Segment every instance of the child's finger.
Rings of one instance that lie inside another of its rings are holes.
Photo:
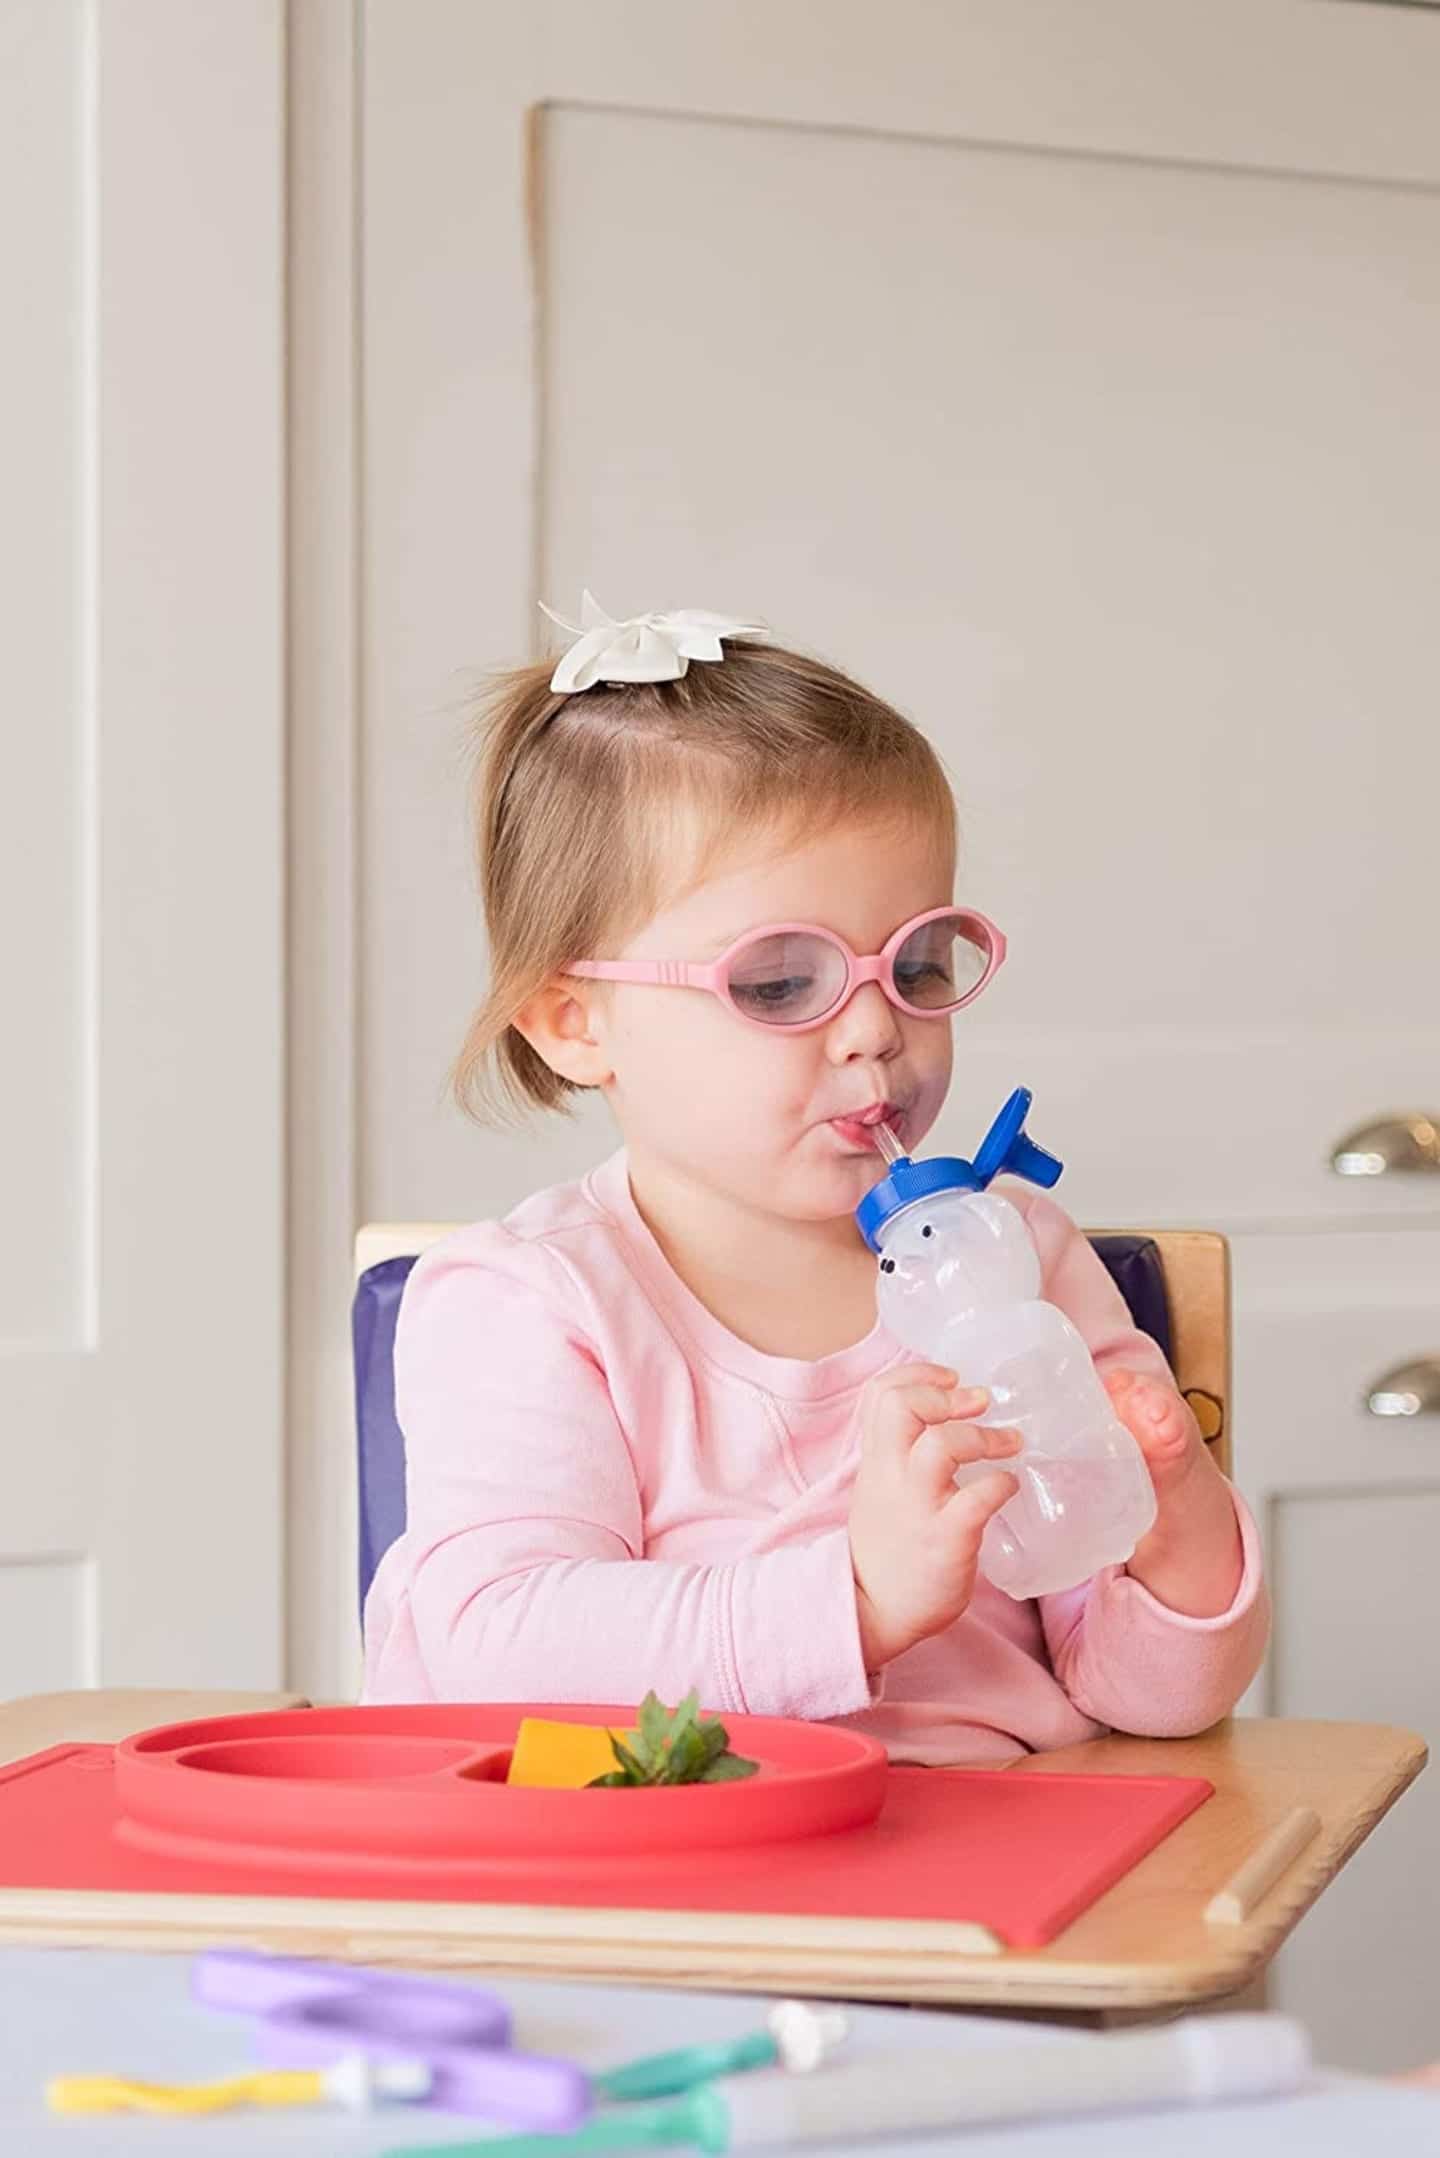
[[[1013,1473],[998,1468],[965,1480],[943,1507],[943,1517],[948,1530],[953,1530],[960,1541],[967,1543],[972,1539],[976,1547],[986,1524],[1019,1490],[1019,1480]]]
[[[872,1443],[899,1456],[906,1456],[924,1428],[979,1413],[987,1399],[983,1390],[946,1387],[934,1384],[907,1384],[894,1386],[875,1399],[868,1426]]]
[[[1108,1375],[1104,1382],[1113,1406],[1123,1418],[1138,1416],[1152,1419],[1160,1406],[1176,1398],[1173,1388],[1132,1372],[1120,1371]]]
[[[948,1500],[956,1468],[988,1459],[1004,1459],[1020,1451],[1023,1444],[1021,1434],[1007,1427],[979,1425],[961,1420],[930,1426],[917,1438],[910,1452],[910,1473],[935,1504]]]
[[[987,1388],[958,1385],[952,1391],[950,1416],[958,1420],[966,1420],[979,1417],[990,1404],[990,1394]]]
[[[872,1380],[867,1389],[873,1399],[878,1399],[887,1393],[915,1384],[930,1384],[942,1387],[953,1387],[958,1384],[958,1375],[952,1368],[926,1362],[915,1362],[897,1366]]]
[[[1151,1379],[1127,1373],[1113,1375],[1115,1383],[1106,1383],[1116,1413],[1148,1461],[1166,1463],[1189,1452],[1192,1441],[1193,1412],[1173,1387]],[[1194,1426],[1194,1436],[1198,1440],[1198,1426]]]
[[[934,1387],[969,1400],[973,1398],[986,1399],[985,1390],[963,1385],[954,1369],[936,1364],[917,1362],[897,1366],[868,1383],[861,1405],[874,1410],[888,1397],[897,1393],[903,1394],[914,1386]],[[968,1409],[963,1413],[975,1413]]]

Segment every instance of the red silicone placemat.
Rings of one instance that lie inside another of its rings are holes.
[[[1103,1776],[1016,1776],[1003,1771],[890,1770],[882,1813],[871,1826],[781,1846],[710,1852],[621,1866],[596,1861],[437,1868],[423,1880],[327,1867],[269,1869],[155,1856],[118,1842],[112,1749],[100,1746],[58,1747],[0,1770],[0,1888],[406,1900],[965,1921],[987,1926],[1013,1948],[1038,1947],[1049,1941],[1213,1793],[1204,1779]]]

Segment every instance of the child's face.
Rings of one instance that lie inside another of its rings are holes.
[[[896,1106],[898,1132],[908,1151],[917,1146],[942,1107],[952,1071],[952,1020],[913,1018],[892,1006],[877,983],[865,983],[831,1019],[801,1034],[746,1025],[708,991],[643,984],[609,984],[591,1019],[611,1072],[603,1086],[629,1148],[760,1211],[800,1220],[828,1219],[851,1212],[884,1171],[872,1143],[833,1122],[883,1101]],[[702,961],[715,958],[740,934],[775,922],[809,923],[839,933],[859,956],[878,953],[902,922],[953,900],[954,859],[939,837],[892,819],[848,825],[781,853],[771,844],[728,857],[708,880],[608,957]]]

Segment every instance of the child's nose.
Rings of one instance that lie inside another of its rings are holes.
[[[899,1016],[878,984],[873,982],[861,985],[831,1023],[828,1036],[832,1053],[838,1058],[894,1054],[902,1045]]]

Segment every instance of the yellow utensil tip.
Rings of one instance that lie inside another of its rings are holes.
[[[208,2083],[185,2086],[151,2084],[107,2075],[69,2076],[52,2079],[45,2091],[51,2111],[69,2114],[93,2114],[130,2111],[161,2115],[201,2115],[240,2106],[293,2106],[324,2102],[327,2095],[322,2073],[310,2070],[274,2070],[242,2075]]]

